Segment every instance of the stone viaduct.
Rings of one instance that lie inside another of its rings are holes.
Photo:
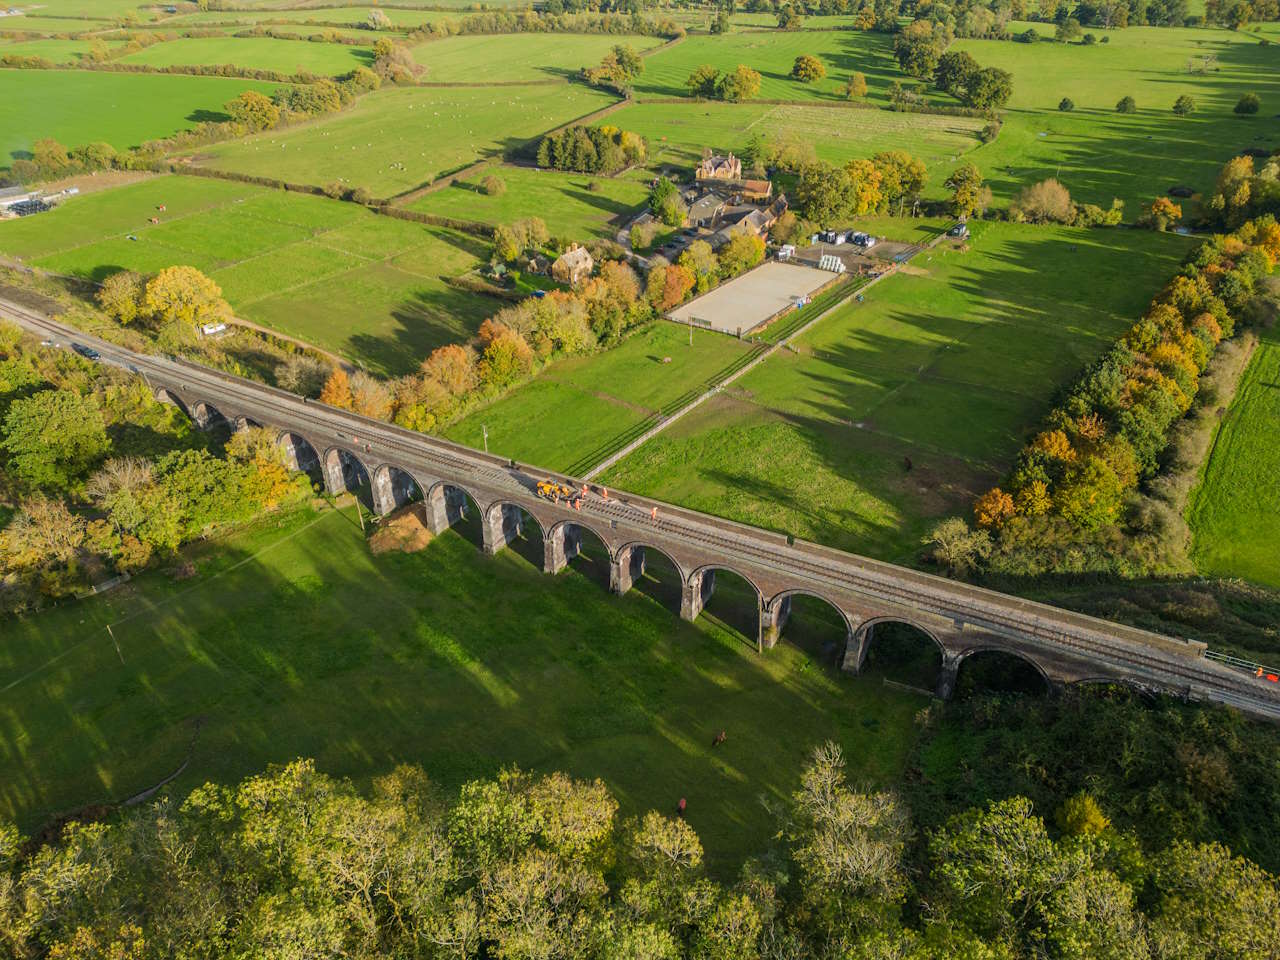
[[[202,427],[224,421],[233,428],[251,425],[273,428],[293,464],[318,476],[332,493],[361,489],[379,515],[420,499],[431,531],[439,533],[474,510],[479,516],[484,551],[493,554],[507,547],[520,532],[542,543],[543,570],[554,575],[579,552],[585,536],[597,540],[608,556],[611,590],[625,594],[645,570],[646,560],[660,553],[679,574],[682,618],[695,619],[715,589],[717,571],[735,572],[755,590],[759,648],[769,649],[784,635],[794,596],[814,597],[832,606],[846,627],[842,666],[856,673],[862,666],[878,625],[900,621],[930,636],[943,655],[937,695],[948,697],[964,660],[983,651],[1004,651],[1029,661],[1049,683],[1116,682],[1234,706],[1257,715],[1280,717],[1280,688],[1206,658],[1204,644],[1167,637],[812,544],[621,491],[592,488],[577,507],[538,496],[536,482],[549,477],[581,490],[582,482],[300,398],[292,394],[186,362],[129,352],[27,312],[5,310],[32,329],[93,346],[105,359],[143,375],[159,399],[179,405]]]

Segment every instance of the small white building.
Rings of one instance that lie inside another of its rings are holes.
[[[839,274],[845,272],[847,268],[842,258],[833,254],[826,254],[821,257],[818,268]]]

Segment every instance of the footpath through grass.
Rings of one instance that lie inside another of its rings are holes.
[[[774,824],[759,798],[779,799],[794,789],[809,747],[831,737],[843,743],[854,779],[887,786],[898,776],[914,736],[911,721],[921,699],[827,669],[787,642],[765,656],[707,615],[691,626],[641,591],[617,599],[595,580],[574,570],[551,579],[511,549],[490,560],[460,534],[448,532],[419,554],[372,557],[349,509],[287,516],[200,551],[195,579],[172,583],[163,574],[147,574],[109,595],[0,625],[0,814],[29,829],[85,803],[127,797],[167,777],[190,755],[191,763],[170,788],[179,796],[207,779],[230,783],[273,763],[310,755],[325,772],[368,779],[404,761],[421,763],[445,791],[510,764],[606,780],[630,815],[652,807],[670,811],[681,796],[718,872],[732,872],[743,857],[765,847]],[[711,739],[724,728],[728,742],[712,751]]]
[[[353,204],[233,182],[181,176],[166,176],[73,199],[51,212],[0,226],[0,251],[47,270],[98,281],[124,268],[148,274],[173,265],[193,265],[214,278],[239,316],[345,356],[379,373],[396,375],[412,371],[434,347],[468,338],[501,303],[488,296],[452,288],[443,279],[472,270],[487,254],[485,243],[469,235],[380,216]]]
[[[1280,446],[1277,442],[1277,428],[1280,424],[1280,337],[1275,330],[1261,331],[1260,343],[1243,377],[1218,434],[1199,487],[1193,493],[1187,514],[1193,533],[1192,557],[1201,573],[1214,576],[1239,577],[1280,589]]]
[[[1055,390],[1069,382],[1134,320],[1190,247],[1185,238],[1129,231],[981,224],[967,253],[946,242],[867,291],[865,304],[851,301],[735,384],[726,394],[705,405],[607,471],[602,482],[794,535],[894,561],[911,561],[925,532],[942,515],[967,512],[973,496],[999,477],[1052,402]]]

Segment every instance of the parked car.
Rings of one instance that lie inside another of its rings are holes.
[[[95,361],[100,360],[100,354],[95,350],[83,344],[73,343],[72,348],[74,351],[87,359]]]

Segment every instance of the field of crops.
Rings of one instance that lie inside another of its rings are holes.
[[[638,51],[645,51],[663,43],[659,38],[638,36],[549,34],[460,36],[421,44],[413,49],[414,59],[427,68],[426,80],[438,82],[460,82],[491,83],[564,79],[575,76],[582,67],[595,64],[615,45],[627,45]]]
[[[794,351],[780,352],[737,382],[728,394],[698,410],[609,470],[607,482],[751,523],[896,561],[911,560],[925,531],[942,515],[967,512],[973,495],[998,478],[1048,408],[1057,387],[1069,382],[1137,316],[1189,248],[1184,238],[1146,233],[985,224],[968,253],[943,245],[917,259],[906,271],[866,290],[864,303],[849,302],[794,344]]]
[[[466,181],[423,195],[409,205],[409,209],[445,216],[497,224],[533,216],[543,218],[552,233],[581,241],[594,236],[612,236],[617,230],[611,223],[615,218],[625,218],[645,204],[648,193],[647,184],[638,177],[596,178],[533,168],[495,165]],[[506,187],[503,193],[491,197],[482,191],[480,182],[487,176],[497,176]]]
[[[1206,575],[1243,578],[1280,589],[1280,483],[1280,448],[1277,444],[1277,426],[1280,422],[1280,337],[1273,329],[1261,333],[1261,342],[1242,379],[1235,398],[1227,413],[1198,488],[1194,493],[1187,514],[1193,533],[1193,557],[1200,572]]]
[[[216,280],[238,315],[341,354],[384,374],[406,373],[436,346],[469,337],[484,317],[500,305],[484,296],[447,287],[442,278],[472,270],[488,250],[472,237],[379,216],[354,205],[222,181],[170,176],[74,199],[51,213],[0,226],[0,251],[52,271],[98,280],[123,268],[147,273],[178,264],[197,266]],[[147,222],[153,214],[163,221],[156,226]]]
[[[331,117],[289,130],[272,132],[212,146],[201,156],[202,163],[215,168],[297,182],[323,184],[338,180],[353,186],[363,186],[381,198],[398,194],[487,156],[500,155],[549,129],[609,105],[615,98],[584,87],[546,86],[447,89],[407,88],[384,89],[365,96],[353,107]]]
[[[288,74],[305,72],[327,76],[346,74],[358,66],[368,66],[372,61],[372,49],[341,44],[285,40],[262,37],[227,37],[179,39],[155,44],[121,58],[119,62],[161,67],[177,65],[234,65],[242,68],[279,71]]]
[[[279,85],[238,79],[87,72],[65,70],[0,70],[0,164],[5,165],[29,152],[35,140],[49,136],[70,147],[103,140],[123,150],[195,125],[199,120],[226,119],[222,106],[244,90],[273,91]]]

